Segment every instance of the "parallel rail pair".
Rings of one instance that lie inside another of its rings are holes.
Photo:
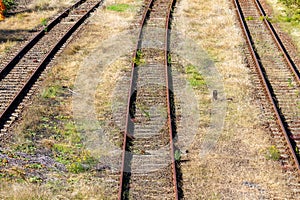
[[[19,105],[38,79],[40,75],[47,65],[68,39],[85,20],[93,10],[99,6],[102,1],[94,1],[80,0],[63,12],[46,26],[27,43],[5,66],[0,69],[0,128],[5,131],[8,122]]]
[[[80,0],[71,7],[62,13],[37,34],[4,66],[0,70],[0,126],[1,129],[4,133],[9,126],[10,121],[14,121],[13,116],[20,104],[34,85],[47,65],[68,39],[84,21],[94,9],[100,5],[103,1],[84,0]],[[176,165],[174,156],[173,135],[172,128],[171,105],[169,72],[168,59],[168,31],[171,12],[174,2],[172,1],[159,1],[150,0],[143,15],[136,51],[134,53],[133,59],[137,59],[138,52],[142,49],[142,42],[145,41],[145,37],[147,31],[143,30],[147,21],[149,21],[151,13],[163,14],[157,18],[162,18],[164,22],[164,31],[162,35],[164,45],[163,50],[159,50],[163,53],[163,62],[159,63],[151,63],[154,65],[145,66],[145,68],[153,66],[158,69],[159,73],[164,75],[163,82],[158,83],[163,87],[153,92],[159,92],[164,91],[162,97],[156,97],[158,101],[164,102],[167,115],[167,119],[163,123],[167,132],[164,138],[169,138],[167,143],[169,155],[167,157],[167,164],[160,173],[163,176],[167,176],[163,179],[170,182],[168,186],[173,191],[169,195],[173,198],[178,199],[178,192],[176,178]],[[120,187],[119,198],[124,199],[124,189],[130,190],[124,186],[126,158],[127,159],[125,150],[128,149],[129,142],[127,136],[135,132],[129,133],[129,127],[133,119],[130,115],[130,109],[132,109],[132,105],[138,102],[132,102],[132,98],[129,98],[128,103],[126,129],[124,137],[123,149],[124,149],[122,161],[122,174],[120,180]],[[142,92],[136,88],[142,83],[134,79],[136,76],[136,69],[140,67],[133,63],[132,79],[130,91],[138,91],[137,100],[143,99],[145,102],[148,99],[143,97],[139,98],[140,93],[143,96]],[[147,62],[152,59],[149,52]],[[137,120],[139,111],[135,111]],[[146,96],[151,97],[151,90]],[[157,78],[157,74],[153,74],[153,78]],[[157,12],[153,11],[157,8]],[[137,146],[142,144],[134,144]],[[138,136],[133,136],[138,139]]]
[[[140,24],[136,48],[133,54],[133,61],[143,59],[145,63],[140,63],[132,62],[132,70],[126,118],[126,125],[124,133],[122,162],[119,192],[118,199],[139,199],[156,198],[179,199],[176,169],[176,162],[174,156],[173,131],[172,102],[170,91],[170,67],[168,64],[168,49],[170,20],[172,9],[174,5],[174,0],[150,0],[146,6]],[[151,109],[157,110],[160,106],[166,109],[166,118],[152,111]],[[167,155],[159,155],[154,159],[155,155],[150,155],[156,151],[160,151],[156,148],[166,149]],[[152,42],[158,44],[149,47],[145,44]],[[152,116],[144,116],[147,111]],[[141,152],[136,151],[143,148]],[[135,169],[136,165],[140,169]],[[165,143],[161,144],[164,139]],[[138,187],[145,187],[139,189]],[[169,190],[170,187],[174,189]],[[143,109],[141,103],[144,107]]]
[[[285,138],[285,142],[288,150],[282,150],[281,155],[284,162],[290,162],[284,160],[289,158],[297,171],[300,172],[299,156],[300,140],[300,99],[299,95],[300,89],[300,79],[299,70],[289,55],[288,52],[279,37],[267,16],[259,0],[250,1],[246,0],[234,0],[234,4],[236,8],[243,31],[246,38],[251,55],[256,67],[257,72],[262,83],[267,97],[270,103],[280,130],[274,128],[273,133]],[[288,152],[288,156],[283,155]]]

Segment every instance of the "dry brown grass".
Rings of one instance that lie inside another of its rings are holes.
[[[84,27],[84,29],[79,32],[79,36],[74,38],[70,44],[56,60],[51,70],[51,76],[45,79],[42,85],[46,88],[50,85],[58,83],[68,89],[72,92],[76,93],[73,88],[79,73],[80,67],[84,68],[86,58],[98,51],[103,41],[110,38],[111,36],[129,28],[130,22],[136,14],[134,9],[119,13],[107,10],[104,8],[99,8],[88,21],[88,25]],[[27,182],[21,183],[6,181],[1,178],[0,199],[113,199],[106,192],[104,195],[105,187],[101,179],[92,170],[88,173],[83,173],[75,174],[68,172],[49,172],[49,181],[41,184],[35,184]],[[99,100],[101,102],[108,102],[112,101],[110,92],[112,92],[111,88],[115,85],[120,71],[131,66],[121,61],[115,60],[115,62],[109,66],[105,66],[109,69],[105,73],[101,74],[101,78],[104,82],[99,83],[97,92],[99,92],[98,98],[104,98]],[[23,116],[32,116],[30,122],[23,121],[19,127],[15,129],[16,138],[21,138],[14,140],[15,144],[24,142],[23,129],[26,128],[26,124],[33,124],[34,121],[46,116],[41,116],[38,111],[28,109]],[[62,104],[58,108],[62,115],[67,115],[72,118],[72,98],[66,97],[62,99]],[[41,139],[38,144],[42,147],[50,149],[57,143],[56,138],[49,138]],[[115,3],[127,3],[136,8],[141,4],[130,0],[115,1]],[[107,191],[111,191],[111,188],[106,188]],[[93,62],[97,63],[97,59]],[[103,106],[100,110],[105,108]],[[96,155],[99,157],[102,155]],[[43,91],[42,87],[40,90]]]
[[[9,51],[12,47],[16,45],[17,42],[12,41],[8,41],[4,43],[1,43],[0,46],[0,51],[1,53],[0,54],[3,54]]]
[[[13,47],[14,47],[21,42],[17,41],[22,38],[23,39],[25,34],[27,38],[30,34],[27,32],[41,25],[43,19],[48,19],[57,14],[60,9],[65,8],[70,5],[70,1],[65,1],[61,2],[57,1],[51,1],[54,6],[47,6],[42,10],[36,9],[38,5],[42,4],[42,1],[38,1],[36,0],[29,5],[29,8],[34,10],[21,13],[7,17],[5,20],[0,22],[0,29],[3,31],[11,31],[11,33],[16,40],[12,39],[5,40],[5,35],[2,35],[3,41],[0,45],[0,56],[5,56],[8,51]],[[12,38],[9,35],[8,38]],[[49,2],[48,0],[44,3]]]
[[[27,183],[14,183],[8,184],[4,183],[0,183],[1,188],[0,193],[0,198],[7,200],[18,200],[41,199],[45,200],[62,199],[92,199],[96,200],[101,199],[109,199],[103,195],[103,190],[100,185],[96,185],[94,179],[90,173],[90,175],[86,174],[87,175],[69,177],[69,183],[65,183],[58,181],[51,181],[46,185],[42,185]],[[87,179],[91,180],[88,183]],[[52,175],[55,177],[55,174]]]
[[[32,29],[36,27],[37,26],[41,25],[41,19],[45,18],[46,19],[52,16],[57,13],[58,9],[54,10],[49,10],[40,11],[28,12],[20,13],[18,14],[7,18],[2,22],[0,24],[1,30],[20,30],[27,31]]]
[[[39,10],[46,10],[55,8],[59,8],[59,9],[70,6],[77,1],[75,0],[66,0],[62,1],[58,0],[50,0],[52,1],[46,0],[33,0],[29,6],[30,9]]]
[[[284,30],[292,37],[293,41],[297,46],[298,49],[300,49],[300,27],[299,23],[294,22],[294,23],[289,22],[285,22],[281,21],[279,23],[283,30]],[[282,15],[285,16],[285,12],[286,8],[277,0],[267,0],[268,3],[272,8],[273,9],[275,18]]]
[[[258,199],[262,198],[271,199],[276,198],[281,199],[288,198],[292,198],[291,191],[287,185],[288,175],[282,173],[279,163],[265,159],[265,153],[267,148],[271,146],[270,137],[267,132],[262,126],[263,121],[259,107],[253,98],[252,94],[254,90],[250,80],[249,70],[243,60],[243,56],[241,53],[243,43],[242,36],[234,16],[234,11],[229,8],[229,1],[221,0],[214,1],[194,0],[180,1],[175,14],[175,21],[178,29],[184,32],[186,36],[192,39],[207,52],[215,62],[215,65],[222,76],[227,99],[230,99],[227,104],[227,113],[223,132],[220,136],[214,151],[204,157],[199,156],[200,148],[203,137],[206,131],[205,127],[201,127],[199,131],[198,136],[189,150],[188,158],[190,162],[182,163],[183,181],[183,188],[185,199]]]

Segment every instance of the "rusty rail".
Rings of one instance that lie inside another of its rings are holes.
[[[61,47],[74,32],[84,21],[94,9],[98,7],[102,2],[101,0],[96,4],[71,27],[67,32],[56,44],[46,56],[44,59],[32,74],[27,80],[20,91],[15,95],[13,99],[9,104],[4,111],[0,116],[0,127],[3,127],[7,120],[17,107],[23,99],[39,77],[42,72]],[[40,32],[13,58],[5,68],[5,69],[1,71],[1,75],[6,75],[4,74],[9,72],[22,57],[40,40],[45,33],[44,30]],[[61,21],[61,18],[69,13],[71,9],[78,7],[82,3],[86,0],[81,0],[76,3],[70,8],[65,11],[51,23],[47,26],[51,29],[58,23]]]
[[[175,196],[175,200],[178,200],[179,198],[178,185],[177,180],[177,176],[176,161],[174,155],[175,154],[173,140],[173,128],[171,112],[171,106],[170,87],[170,82],[169,78],[171,75],[169,72],[169,65],[168,60],[169,48],[168,44],[169,38],[169,31],[170,19],[172,8],[174,5],[175,0],[172,0],[172,5],[171,3],[168,9],[168,13],[169,13],[166,19],[165,28],[166,28],[165,37],[165,58],[164,63],[166,72],[166,85],[167,101],[168,109],[167,107],[168,117],[169,134],[170,140],[170,149],[172,162],[173,178],[174,192]]]
[[[170,19],[171,11],[173,4],[174,0],[172,0],[172,3],[168,9],[169,13],[165,24],[166,30],[165,41],[165,58],[164,62],[166,77],[166,87],[168,111],[168,121],[170,141],[170,151],[172,162],[173,178],[174,192],[174,196],[175,200],[179,200],[178,193],[178,188],[176,170],[176,165],[174,155],[173,133],[172,128],[171,109],[170,105],[169,82],[168,61],[167,63],[168,57],[168,31]],[[121,170],[119,190],[118,199],[121,200],[123,199],[124,180],[125,160],[126,154],[127,138],[127,134],[129,134],[129,124],[131,119],[130,114],[130,110],[131,96],[134,92],[133,81],[135,73],[136,64],[132,61],[132,68],[130,86],[127,106],[126,117],[126,122],[122,149],[122,159]],[[136,60],[138,50],[140,50],[140,46],[142,34],[142,30],[148,16],[151,11],[151,7],[155,0],[150,0],[145,9],[140,24],[140,29],[138,35],[138,40],[134,51],[132,60]]]
[[[253,47],[253,41],[243,15],[242,10],[238,1],[239,0],[234,0],[234,4],[236,8],[242,28],[248,44],[249,49],[251,53],[251,55],[255,63],[256,68],[258,72],[268,98],[272,106],[272,108],[276,116],[277,122],[281,129],[286,140],[290,153],[291,154],[297,169],[299,173],[300,171],[300,166],[299,161],[294,148],[288,134],[288,130],[284,122],[284,118],[280,112],[280,109],[275,101],[273,97],[275,96],[271,85],[267,78],[263,68],[260,62],[259,61],[259,56]]]
[[[278,47],[282,52],[287,63],[290,69],[294,75],[300,85],[300,74],[298,69],[293,61],[289,55],[280,38],[274,28],[270,21],[269,21],[265,12],[259,0],[255,0],[256,6],[260,12],[263,17],[263,20],[271,34]]]
[[[135,69],[136,65],[135,62],[132,62],[132,67],[130,83],[130,87],[128,97],[126,115],[126,120],[125,129],[123,137],[122,156],[121,170],[120,181],[118,199],[121,200],[123,199],[123,190],[124,174],[125,168],[124,170],[125,164],[126,150],[127,140],[127,136],[129,129],[129,123],[131,118],[129,112],[130,114],[130,110],[131,96],[134,91],[133,82],[135,73]],[[142,19],[140,23],[140,27],[141,27],[138,34],[138,40],[131,60],[135,60],[137,55],[137,51],[140,49],[140,45],[142,34],[142,27],[144,26],[147,17],[150,12],[150,9],[154,1],[155,0],[150,0],[146,7],[142,16]]]
[[[46,31],[45,30],[49,31],[55,26],[60,23],[61,20],[67,16],[71,10],[77,7],[81,4],[85,2],[87,0],[80,0],[60,14],[60,15],[50,22],[44,29],[39,32],[22,48],[9,62],[4,68],[0,70],[0,80],[2,80],[11,70],[18,62],[36,43],[44,36]]]

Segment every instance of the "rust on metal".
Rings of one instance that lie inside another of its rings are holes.
[[[168,13],[165,24],[165,49],[164,62],[166,81],[167,106],[168,118],[169,133],[170,149],[170,154],[172,162],[172,173],[173,177],[172,177],[174,189],[174,199],[178,200],[178,191],[176,169],[176,165],[174,156],[173,133],[172,128],[171,109],[170,105],[169,82],[169,78],[167,58],[168,54],[168,43],[167,45],[168,37],[168,32],[171,10],[172,6],[175,1],[171,0],[171,3],[168,9]],[[125,163],[127,140],[128,140],[129,122],[133,122],[133,123],[137,120],[130,115],[130,111],[131,97],[134,89],[133,84],[136,64],[132,61],[132,68],[129,93],[127,104],[126,119],[125,129],[124,133],[122,151],[123,149],[122,156],[122,161],[120,179],[118,198],[120,200],[124,199],[124,185],[123,187],[124,181],[124,177]],[[151,7],[153,4],[154,0],[150,0],[147,5],[142,16],[142,19],[140,23],[140,27],[138,35],[138,40],[133,55],[133,60],[135,60],[137,55],[138,50],[140,50],[140,44],[142,35],[142,31],[148,15],[151,11]]]
[[[129,91],[127,104],[126,119],[125,129],[123,137],[122,156],[121,164],[120,183],[119,188],[118,199],[121,200],[123,199],[123,190],[124,174],[125,168],[124,170],[125,164],[125,156],[126,152],[127,138],[129,127],[129,121],[131,121],[130,110],[131,96],[134,88],[133,87],[133,81],[135,73],[135,69],[136,65],[133,61],[132,63],[132,68],[130,82],[130,86]],[[132,57],[133,57],[133,60],[135,60],[137,55],[137,52],[139,48],[139,43],[141,39],[142,33],[142,28],[146,20],[146,18],[149,12],[150,12],[150,8],[154,0],[150,0],[145,9],[143,14],[142,19],[140,23],[140,27],[141,27],[138,34],[138,41]]]
[[[26,95],[30,89],[34,84],[44,69],[61,47],[74,32],[84,21],[88,17],[91,12],[101,4],[102,0],[97,3],[90,9],[73,25],[69,29],[63,36],[55,45],[41,62],[36,69],[35,69],[19,91],[13,98],[5,109],[0,115],[0,127],[4,125],[6,121],[14,110],[16,109],[19,104]],[[0,73],[0,80],[4,77],[1,76],[6,76],[9,72],[16,64],[42,37],[44,31],[41,31],[18,53],[6,66]],[[86,2],[81,0],[76,3],[70,8],[65,11],[59,16],[52,21],[55,23],[50,23],[49,28],[51,28],[61,21],[61,17],[68,14],[71,9],[78,7],[81,3]]]
[[[177,200],[179,199],[178,192],[177,174],[176,169],[176,161],[174,156],[175,152],[174,150],[173,135],[173,128],[171,116],[171,104],[170,99],[171,99],[170,95],[170,91],[169,78],[171,75],[169,74],[168,57],[168,42],[169,32],[168,34],[169,29],[170,15],[174,0],[171,1],[173,2],[169,5],[168,12],[169,13],[166,19],[165,28],[166,29],[165,34],[165,58],[164,62],[165,66],[166,80],[167,106],[168,106],[167,110],[168,114],[168,121],[170,142],[170,152],[172,161],[173,179],[174,190],[175,198]]]
[[[294,75],[300,85],[300,75],[298,70],[294,63],[290,57],[288,53],[281,40],[268,18],[259,0],[255,0],[256,5],[258,9],[263,17],[263,20],[271,34],[278,47],[281,51],[290,69]]]
[[[274,96],[271,91],[271,87],[269,82],[267,80],[266,76],[263,72],[261,63],[259,62],[257,53],[254,49],[253,46],[253,42],[251,37],[250,32],[244,18],[241,7],[238,1],[239,0],[234,0],[234,4],[236,8],[243,31],[244,34],[246,38],[251,55],[255,63],[255,65],[259,75],[264,87],[264,89],[271,104],[274,112],[275,113],[277,122],[281,129],[288,145],[290,154],[292,155],[294,162],[299,173],[300,173],[300,168],[299,161],[296,154],[295,150],[291,142],[288,132],[287,127],[285,126],[277,104],[276,103],[273,97]]]

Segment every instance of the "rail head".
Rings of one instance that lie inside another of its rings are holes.
[[[74,32],[83,22],[92,11],[101,4],[103,0],[101,0],[97,3],[82,16],[66,33],[55,45],[37,67],[33,72],[31,76],[30,76],[22,87],[20,91],[16,94],[5,109],[0,115],[0,128],[2,128],[13,111],[17,108],[18,104],[22,101],[23,98],[30,89],[34,83],[35,83],[39,76],[54,56],[59,50],[60,48]],[[81,2],[85,2],[83,1],[78,1]],[[78,3],[77,1],[76,6]]]
[[[265,92],[267,93],[267,97],[269,100],[272,106],[272,108],[276,116],[276,120],[284,136],[288,146],[290,154],[291,154],[296,166],[298,173],[300,173],[300,167],[299,160],[289,137],[288,130],[284,123],[284,121],[280,112],[278,111],[280,110],[278,106],[273,97],[272,90],[270,84],[267,80],[267,78],[265,74],[262,69],[263,68],[258,58],[259,57],[257,53],[254,49],[252,43],[253,45],[253,41],[251,37],[250,32],[244,18],[241,7],[238,1],[239,0],[234,0],[234,4],[236,8],[243,31],[244,34],[246,38],[251,55],[255,63],[256,68],[259,74],[261,80],[263,84]]]
[[[132,68],[130,86],[129,90],[129,94],[127,103],[126,120],[125,129],[123,137],[122,156],[122,163],[121,168],[120,183],[119,188],[118,199],[121,200],[123,199],[123,192],[124,174],[125,156],[126,152],[127,136],[129,128],[129,124],[131,120],[130,114],[129,113],[130,109],[131,97],[133,90],[133,86],[134,72],[136,65],[133,61],[132,63]],[[137,55],[138,50],[140,49],[140,45],[142,33],[143,29],[142,29],[151,10],[152,9],[150,9],[153,4],[154,0],[150,0],[147,5],[144,11],[141,22],[140,23],[140,29],[138,35],[138,40],[136,45],[136,49],[134,51],[132,60],[135,60]],[[171,140],[170,144],[171,146],[171,150],[172,168],[175,172],[173,175],[174,186],[175,198],[177,200],[178,198],[178,192],[176,178],[176,168],[175,164],[174,151],[173,145],[172,136],[173,135],[172,130],[170,130],[169,135],[170,133]],[[165,38],[169,37],[168,36],[168,30],[170,17],[170,13],[173,6],[174,0],[171,0],[172,4],[173,5],[170,5],[168,9],[168,13],[169,13],[166,20],[166,33]],[[168,68],[167,59],[168,54],[167,51],[168,47],[165,41],[165,59],[164,63],[167,71]],[[169,94],[168,87],[169,89],[168,79],[167,82],[167,97],[168,105],[170,105],[169,102]],[[171,129],[171,120],[169,116],[168,122],[170,129]],[[171,110],[169,106],[168,110],[168,114],[170,117]],[[165,40],[168,41],[168,39]]]
[[[269,20],[259,0],[255,0],[256,6],[260,13],[263,17],[263,20],[266,26],[270,32],[277,46],[282,52],[285,59],[291,71],[298,82],[299,85],[300,83],[300,73],[297,67],[290,56],[289,55],[285,47],[275,29],[272,24]]]
[[[133,86],[133,82],[135,73],[135,69],[136,65],[134,62],[131,63],[132,67],[130,82],[130,85],[128,93],[127,107],[126,112],[126,116],[125,129],[123,133],[123,139],[121,165],[120,177],[119,186],[118,199],[121,200],[123,199],[123,189],[124,177],[126,153],[127,137],[128,132],[129,128],[129,124],[131,119],[130,114],[130,110],[131,96],[134,88]],[[144,25],[146,21],[146,19],[151,9],[150,9],[153,4],[154,0],[149,0],[149,1],[142,15],[142,19],[140,22],[140,29],[138,33],[138,40],[136,44],[136,47],[133,53],[132,58],[133,62],[136,59],[137,53],[140,48],[140,44],[142,35],[142,28]]]
[[[49,31],[60,22],[63,18],[67,16],[71,10],[77,7],[81,4],[87,0],[80,0],[78,1],[70,7],[65,10],[54,19],[45,27],[34,36],[33,37],[22,49],[18,51],[18,52],[8,63],[5,67],[0,70],[0,81],[7,75],[18,62],[37,42],[45,35],[47,29],[47,31]]]
[[[164,63],[165,67],[166,85],[167,106],[168,106],[167,110],[168,114],[168,125],[169,129],[170,145],[170,153],[172,162],[173,180],[174,190],[174,194],[175,200],[178,200],[179,198],[178,186],[177,179],[177,167],[176,165],[174,145],[173,138],[173,126],[172,121],[171,106],[170,85],[169,76],[171,76],[171,74],[169,74],[169,62],[168,64],[169,50],[168,42],[169,40],[169,29],[171,14],[174,4],[177,0],[170,0],[170,3],[168,9],[168,14],[165,23],[165,48]]]

